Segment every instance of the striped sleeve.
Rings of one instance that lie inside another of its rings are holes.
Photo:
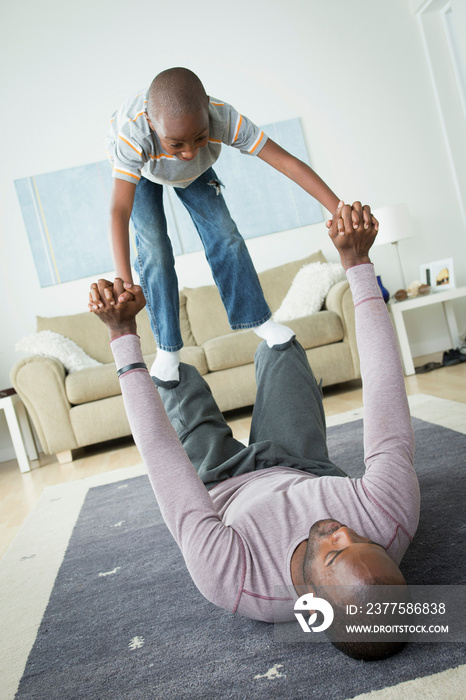
[[[223,142],[238,149],[244,154],[257,155],[261,150],[265,144],[268,138],[261,128],[257,126],[245,116],[238,113],[232,106],[225,103],[222,106],[226,114],[226,122],[228,126],[224,134]]]
[[[131,182],[135,184],[140,180],[141,174],[141,170],[145,162],[142,149],[126,130],[123,127],[115,136],[108,150],[109,156],[113,166],[113,177]]]
[[[140,180],[142,167],[147,159],[142,148],[138,134],[141,132],[138,121],[144,117],[142,111],[133,118],[128,118],[128,114],[122,110],[114,115],[111,122],[111,126],[107,137],[106,148],[107,154],[113,167],[113,177],[125,180],[136,184]]]

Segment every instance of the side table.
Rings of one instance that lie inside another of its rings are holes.
[[[421,296],[403,301],[399,302],[389,302],[388,307],[392,317],[396,333],[398,338],[405,376],[411,375],[415,374],[415,370],[405,325],[404,312],[436,304],[442,304],[450,336],[451,344],[451,348],[456,348],[460,344],[458,328],[452,302],[456,299],[466,297],[466,286],[461,288],[453,289],[440,292],[432,292],[426,296]]]
[[[9,430],[19,467],[21,472],[30,472],[30,467],[29,459],[33,460],[38,459],[38,455],[25,408],[20,398],[13,389],[8,389],[1,392],[0,403],[0,409],[4,410]]]

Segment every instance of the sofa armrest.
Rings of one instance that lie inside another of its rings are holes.
[[[356,338],[354,305],[348,280],[343,280],[333,285],[327,295],[324,306],[327,310],[336,312],[339,316],[343,325],[344,335],[343,342],[349,343],[354,370],[355,377],[360,377],[360,364]]]
[[[45,453],[50,454],[76,449],[78,445],[70,421],[70,411],[71,405],[67,398],[65,388],[65,370],[62,364],[54,358],[41,356],[32,356],[23,359],[16,364],[11,371],[10,377],[14,387],[24,404],[33,422],[43,449]]]

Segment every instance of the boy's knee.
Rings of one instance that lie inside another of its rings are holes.
[[[142,267],[147,272],[159,274],[166,272],[171,272],[175,270],[175,260],[171,249],[166,246],[150,246],[149,244],[141,254]]]

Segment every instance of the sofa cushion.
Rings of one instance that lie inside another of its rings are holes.
[[[46,317],[37,316],[37,332],[49,330],[60,334],[72,340],[89,355],[98,361],[104,363],[112,362],[113,357],[109,345],[108,331],[103,323],[92,313],[87,312],[78,314],[64,316]]]
[[[186,346],[180,349],[180,361],[194,366],[202,376],[208,373],[208,368],[204,349],[195,345],[191,346]]]
[[[69,402],[74,405],[78,405],[118,395],[121,393],[119,381],[117,377],[115,363],[109,363],[70,374],[65,378],[65,389]],[[203,376],[208,373],[204,350],[195,346],[182,348],[180,355],[181,361],[194,365]],[[144,355],[146,366],[150,368],[155,358],[155,354]]]
[[[186,310],[192,334],[196,344],[201,345],[212,339],[233,333],[230,328],[227,316],[219,292],[215,285],[211,285],[193,288],[184,288],[181,295],[186,297]],[[327,262],[321,251],[319,251],[301,260],[295,261],[259,273],[259,278],[266,299],[272,311],[276,310],[280,305],[289,289],[295,276],[301,267],[311,262]]]
[[[323,310],[309,316],[291,320],[287,324],[295,333],[298,340],[305,350],[312,348],[333,344],[342,341],[344,337],[344,330],[340,316],[336,312]]]
[[[218,336],[222,336],[231,332],[227,317],[219,292],[215,285],[210,285],[193,288],[184,288],[182,291],[186,298],[186,309],[192,334],[197,345],[203,345],[206,341]]]
[[[184,346],[195,346],[196,342],[192,333],[190,324],[187,312],[187,299],[186,294],[182,291],[179,292],[180,314],[180,330]]]
[[[48,330],[58,333],[72,340],[89,355],[101,363],[112,363],[113,355],[109,343],[109,338],[107,329],[103,322],[90,312],[86,312],[78,314],[52,317],[36,316],[37,332]],[[143,354],[155,353],[155,341],[150,326],[148,315],[144,309],[137,317],[137,323],[138,333],[140,337]]]
[[[320,250],[303,259],[290,262],[274,268],[269,269],[259,273],[259,279],[264,292],[265,297],[273,313],[278,309],[289,290],[296,275],[301,268],[305,265],[316,262],[324,263],[328,261]]]
[[[52,357],[59,361],[69,373],[100,365],[98,361],[90,357],[86,352],[70,339],[53,331],[47,330],[38,332],[22,338],[15,344],[15,350],[31,355],[36,355]]]
[[[279,323],[286,323],[294,319],[307,316],[320,311],[327,295],[332,286],[338,282],[346,279],[344,268],[340,263],[325,263],[315,262],[301,267],[294,279],[290,288],[279,308],[273,315],[273,320]]]
[[[230,333],[207,341],[203,346],[209,371],[213,372],[244,365],[254,362],[254,354],[261,340],[252,330],[243,330]],[[291,321],[287,324],[295,333],[298,340],[306,350],[310,348],[337,343],[343,339],[343,328],[340,318],[337,313],[329,311],[321,311],[312,315]]]
[[[253,362],[256,350],[262,339],[249,329],[227,333],[229,334],[219,336],[207,341],[203,346],[205,353],[208,369],[211,372],[218,371],[234,367],[239,367]]]
[[[77,443],[80,447],[118,438],[131,434],[122,396],[120,395],[72,407],[69,414],[70,420]]]
[[[67,375],[65,382],[65,389],[69,402],[74,405],[81,404],[106,398],[117,395],[121,393],[115,365],[114,363],[108,363],[98,367],[93,367]]]

